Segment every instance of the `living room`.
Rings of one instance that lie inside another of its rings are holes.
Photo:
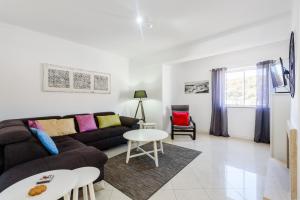
[[[2,0],[0,10],[0,72],[1,110],[0,117],[0,200],[19,199],[93,199],[101,200],[128,199],[139,200],[172,199],[177,200],[260,199],[298,199],[300,189],[297,185],[297,155],[300,103],[298,92],[299,80],[299,67],[300,3],[296,0],[199,1],[145,1],[141,0],[123,1],[40,1]]]

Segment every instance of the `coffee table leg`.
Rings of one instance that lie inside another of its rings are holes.
[[[78,188],[76,188],[78,187],[74,188],[73,193],[73,200],[78,200]]]
[[[164,154],[163,145],[163,143],[161,139],[160,142],[160,147],[162,154]]]
[[[139,151],[139,148],[140,144],[141,143],[137,142],[137,146],[136,151]]]
[[[88,197],[87,186],[83,186],[83,198],[84,200],[88,200]]]
[[[88,185],[90,197],[91,200],[96,200],[95,195],[93,184],[94,183],[91,183]]]
[[[128,147],[126,161],[126,165],[129,161],[131,148],[131,142],[132,141],[128,140]]]
[[[157,143],[155,140],[153,143],[154,148],[154,152],[155,162],[156,167],[158,167],[158,160],[157,147]]]

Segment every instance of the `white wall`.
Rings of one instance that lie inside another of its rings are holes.
[[[293,126],[297,129],[298,133],[298,140],[297,142],[298,146],[298,150],[299,152],[300,142],[299,132],[300,130],[300,97],[299,93],[300,83],[300,71],[299,73],[300,67],[300,58],[299,54],[300,50],[300,42],[299,44],[300,36],[300,1],[298,0],[294,0],[293,3],[293,14],[292,25],[292,29],[295,33],[296,61],[296,84],[295,89],[296,87],[295,97],[292,99],[291,104],[291,111],[290,120]],[[298,199],[300,199],[300,178],[299,174],[300,170],[300,164],[298,164],[298,192]],[[298,161],[300,161],[300,153],[298,153]]]
[[[113,54],[44,34],[1,23],[0,28],[0,72],[1,76],[0,81],[0,89],[1,93],[0,104],[0,120],[10,118],[27,117],[49,115],[61,115],[73,113],[104,111],[113,111],[125,113],[127,109],[123,106],[128,100],[129,74],[129,64],[127,59]],[[54,92],[42,92],[42,72],[40,63],[48,63],[101,72],[110,73],[112,81],[111,94],[64,93]]]
[[[184,83],[194,81],[209,80],[211,83],[211,74],[210,69],[217,67],[238,68],[243,67],[256,66],[257,62],[270,59],[277,59],[281,57],[287,58],[288,54],[288,41],[284,41],[273,44],[220,55],[178,64],[172,66],[170,74],[171,80],[170,88],[171,92],[171,104],[189,104],[191,108],[191,113],[197,124],[198,131],[200,131],[208,133],[210,125],[211,107],[211,93],[207,94],[190,94],[188,95],[184,93]],[[231,136],[246,139],[253,140],[254,136],[255,114],[255,108],[238,108],[228,108],[228,131]],[[288,119],[288,115],[281,115],[279,114],[289,112],[289,95],[279,95],[281,101],[277,101],[278,95],[271,95],[275,99],[272,103],[279,115],[276,115],[276,135],[284,135],[284,131],[285,121]]]
[[[164,72],[163,67],[165,65],[171,65],[179,62],[199,59],[227,53],[265,45],[275,43],[279,41],[283,41],[289,39],[290,19],[290,15],[285,15],[274,19],[247,27],[244,27],[219,34],[204,40],[195,41],[188,44],[165,50],[152,55],[140,56],[130,60],[130,80],[134,80],[131,86],[131,90],[142,88],[148,90],[149,98],[153,98],[155,102],[149,102],[147,107],[145,106],[148,110],[146,114],[152,121],[161,125],[158,127],[167,127],[165,117],[165,112],[162,111],[163,107],[162,97],[161,93],[165,93],[162,86],[163,80],[159,80]],[[152,84],[145,83],[145,80],[157,80]],[[132,107],[131,112],[133,113],[134,107]],[[160,123],[164,120],[164,124]]]
[[[156,122],[159,129],[162,127],[162,71],[162,67],[158,65],[152,65],[154,66],[144,67],[130,68],[130,94],[132,99],[135,90],[146,90],[148,97],[143,103],[145,112],[146,120],[148,122]],[[134,116],[134,113],[137,106],[138,100],[132,100],[130,104],[131,116]],[[141,119],[140,113],[140,109],[137,116]]]
[[[271,107],[272,109],[271,121],[272,121],[271,125],[272,129],[271,141],[272,141],[271,145],[272,151],[272,156],[277,159],[281,161],[286,162],[287,160],[287,146],[286,127],[286,123],[290,116],[291,99],[290,94],[273,94],[272,97]]]

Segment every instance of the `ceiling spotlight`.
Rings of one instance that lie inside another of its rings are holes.
[[[137,16],[136,21],[139,25],[142,25],[144,21],[143,17],[139,16]]]
[[[139,28],[147,29],[151,29],[153,28],[153,24],[151,20],[148,18],[147,17],[145,18],[141,16],[137,16],[136,19],[137,24],[141,27]]]

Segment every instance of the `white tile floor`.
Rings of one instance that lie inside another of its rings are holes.
[[[193,161],[150,198],[150,200],[240,200],[263,200],[263,189],[269,155],[269,145],[255,143],[250,141],[231,138],[226,138],[210,136],[202,134],[198,134],[196,142],[187,137],[183,136],[177,136],[173,141],[168,138],[165,142],[171,143],[177,145],[202,151],[202,154]],[[131,199],[107,183],[105,183],[105,189],[97,192],[96,195],[97,200],[122,200]],[[110,157],[126,151],[126,145],[106,151],[109,157]]]

